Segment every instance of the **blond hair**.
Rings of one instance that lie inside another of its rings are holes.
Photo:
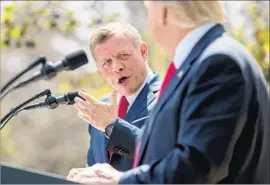
[[[114,34],[117,33],[122,33],[131,38],[133,40],[135,48],[139,48],[141,43],[143,42],[141,36],[138,31],[132,25],[128,24],[121,23],[117,22],[114,22],[107,24],[100,27],[96,30],[95,30],[91,36],[89,45],[90,47],[90,51],[94,59],[96,58],[95,55],[95,46],[98,44],[102,44]]]
[[[154,2],[161,3],[167,7],[168,9],[168,15],[171,21],[176,24],[182,27],[189,28],[193,28],[206,23],[218,23],[223,24],[225,21],[225,17],[223,8],[221,3],[217,0],[206,1],[188,0],[182,1],[178,0],[180,1],[152,1]]]

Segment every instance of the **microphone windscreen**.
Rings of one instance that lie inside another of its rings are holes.
[[[70,92],[69,92],[65,94],[65,98],[66,104],[72,105],[76,102],[74,100],[75,98],[76,97],[80,97],[81,99],[86,100],[80,96],[79,96],[78,91],[72,91]]]
[[[64,67],[68,70],[74,70],[88,63],[88,59],[87,56],[83,50],[82,50],[75,52],[68,55],[63,59],[63,63]]]

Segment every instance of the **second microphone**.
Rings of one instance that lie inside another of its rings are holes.
[[[47,97],[44,101],[34,104],[28,106],[24,108],[26,110],[38,108],[41,108],[46,107],[50,109],[55,109],[60,104],[73,105],[75,103],[74,99],[76,98],[74,97],[79,97],[85,100],[85,99],[80,96],[79,95],[77,90],[75,91],[68,92],[63,95],[58,97],[54,97],[53,95]]]

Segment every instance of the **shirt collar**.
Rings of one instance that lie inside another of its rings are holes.
[[[206,33],[216,24],[213,23],[207,23],[209,24],[205,24],[197,28],[196,28],[186,35],[183,40],[179,43],[175,51],[174,62],[176,68],[178,69],[182,64],[185,60],[187,56],[188,56],[192,49],[203,36]]]
[[[143,83],[137,90],[134,94],[127,96],[126,95],[127,100],[129,103],[129,107],[131,107],[131,106],[134,102],[139,94],[142,90],[148,81],[149,82],[151,80],[154,74],[152,70],[148,67],[147,71],[147,75]],[[118,96],[118,103],[121,97],[120,93]]]

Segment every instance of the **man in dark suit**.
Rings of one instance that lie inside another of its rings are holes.
[[[119,172],[107,164],[95,165],[89,169],[85,169],[84,173],[91,172],[88,176],[82,177],[80,181],[87,184],[124,183],[132,184],[147,183],[153,184],[162,183],[176,184],[185,183],[204,183],[208,184],[221,183],[235,183],[239,184],[258,183],[269,183],[269,92],[267,88],[267,84],[261,69],[252,55],[237,41],[227,33],[222,25],[223,21],[223,14],[222,9],[218,1],[148,1],[147,6],[150,26],[159,43],[173,55],[173,60],[170,64],[161,88],[161,94],[155,107],[151,113],[149,121],[145,126],[139,140],[134,158],[134,169],[124,172]]]
[[[126,116],[121,118],[119,117],[113,122],[109,126],[114,127],[103,131],[98,129],[91,125],[89,125],[89,134],[91,138],[90,145],[87,157],[87,166],[91,166],[97,163],[109,163],[117,169],[121,171],[125,171],[132,168],[132,164],[133,158],[135,151],[136,138],[139,133],[141,128],[149,117],[150,112],[154,106],[156,97],[161,84],[161,81],[157,73],[148,72],[152,75],[147,77],[148,81],[143,87],[143,88],[134,101],[130,106],[130,110],[127,112]],[[109,98],[105,98],[101,100],[104,102],[108,102],[111,100]],[[112,156],[108,155],[108,151],[112,151]]]
[[[148,53],[146,43],[142,41],[140,34],[130,24],[111,23],[96,30],[92,35],[90,41],[90,47],[92,55],[95,58],[98,70],[104,79],[110,84],[114,91],[111,95],[104,98],[100,101],[94,99],[85,93],[81,92],[80,95],[86,99],[88,103],[76,98],[76,106],[80,117],[89,123],[90,145],[87,157],[87,166],[91,166],[97,163],[109,163],[117,169],[123,171],[131,169],[133,156],[135,151],[135,143],[136,137],[144,123],[149,117],[149,113],[155,104],[155,100],[161,84],[161,80],[158,74],[152,71],[147,64],[147,57]],[[83,168],[71,170],[69,176],[73,176],[77,171]]]

